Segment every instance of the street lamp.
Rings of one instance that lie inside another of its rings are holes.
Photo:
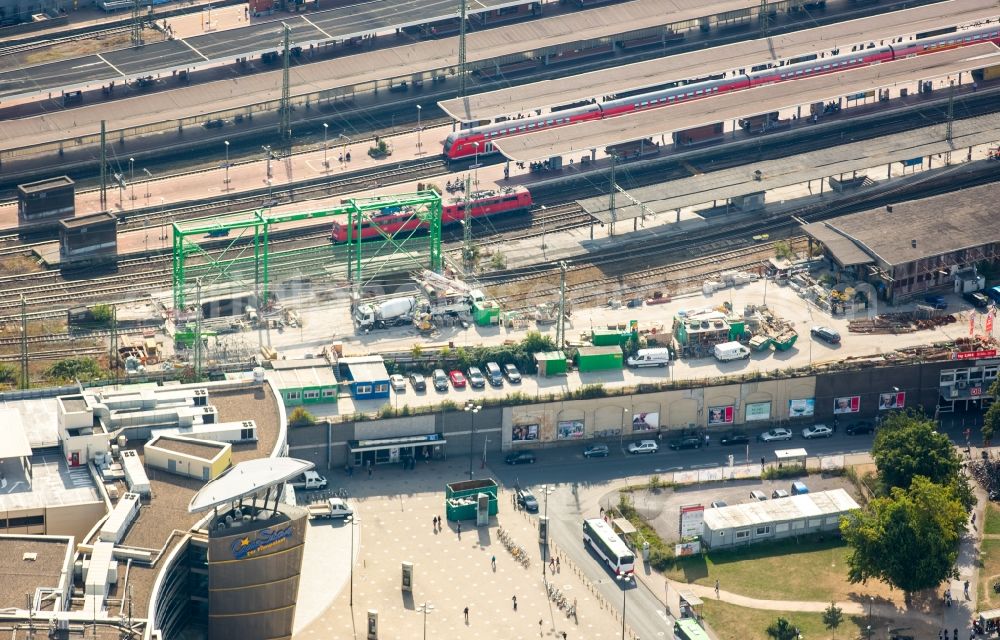
[[[482,405],[478,405],[471,401],[468,401],[464,407],[464,411],[471,412],[471,425],[470,446],[469,469],[469,479],[471,480],[473,476],[474,441],[475,433],[475,415],[482,409]]]
[[[355,525],[360,525],[360,521],[357,517],[352,517],[351,524],[351,547],[349,560],[350,564],[350,583],[349,606],[353,608],[353,576],[354,556],[354,531]]]
[[[871,640],[872,624],[871,626],[872,616],[872,609],[874,601],[874,597],[870,595],[869,600],[868,625],[867,624],[868,640]]]
[[[416,105],[418,122],[417,123],[417,149],[419,154],[421,147],[421,119],[422,105]]]
[[[146,184],[145,197],[147,200],[147,207],[148,205],[148,200],[151,195],[149,189],[149,183],[152,178],[153,177],[151,173],[147,168],[143,168],[143,172],[147,175]]]
[[[341,132],[338,136],[338,139],[343,139],[344,141],[342,148],[341,155],[341,159],[342,163],[347,161],[346,160],[347,146],[350,142],[350,138]]]
[[[130,171],[130,198],[133,202],[135,201],[134,186],[134,158],[130,157],[129,159]],[[133,206],[134,209],[134,203]]]
[[[423,604],[416,607],[418,611],[422,612],[423,616],[423,636],[424,640],[426,640],[426,623],[427,615],[433,612],[435,606],[425,601]]]
[[[225,152],[225,173],[224,184],[227,185],[227,192],[229,183],[230,185],[229,170],[229,151],[230,143],[227,139],[225,142],[224,140]]]
[[[323,122],[324,138],[324,153],[323,166],[328,169],[329,168],[328,157],[328,124]]]
[[[625,640],[625,630],[626,622],[625,624],[626,608],[626,596],[629,583],[627,574],[620,574],[615,577],[621,583],[623,595],[622,625],[621,639]]]
[[[548,496],[556,490],[550,485],[542,485],[541,490],[545,495],[544,513],[543,517],[545,522],[545,536],[542,542],[542,557],[543,579],[543,584],[546,580],[546,571],[547,555],[549,531],[549,525],[547,511]]]
[[[271,150],[271,146],[267,145],[263,145],[262,150],[264,151],[267,163],[266,166],[266,172],[267,178],[271,178],[271,161],[272,157]]]

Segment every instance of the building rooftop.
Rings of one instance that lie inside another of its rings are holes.
[[[67,573],[72,571],[74,546],[72,538],[53,536],[36,536],[0,535],[0,610],[9,608],[26,609],[25,593],[35,595],[37,588],[50,589],[60,593],[64,592],[62,581],[72,579]]]
[[[147,442],[145,446],[154,446],[158,448],[182,454],[201,458],[207,460],[213,460],[220,452],[226,448],[226,444],[207,440],[199,440],[169,435],[159,435]]]
[[[20,412],[11,408],[0,408],[0,460],[7,458],[27,457],[31,455],[31,447],[24,429]]]
[[[106,224],[116,224],[117,218],[115,214],[111,212],[100,212],[91,214],[60,220],[60,227],[64,229],[74,229],[103,223]]]
[[[189,509],[192,513],[200,513],[222,504],[233,502],[245,496],[254,494],[268,487],[283,483],[314,467],[313,463],[291,458],[272,458],[246,461],[236,465],[218,478],[208,483],[192,498]]]
[[[364,356],[362,357],[355,357],[341,358],[338,362],[338,366],[341,366],[341,373],[344,374],[343,368],[347,368],[350,372],[350,379],[355,382],[359,382],[388,380],[388,374],[383,360],[381,356]]]
[[[65,459],[59,454],[43,454],[31,456],[32,479],[29,483],[19,462],[15,460],[8,460],[4,463],[0,463],[0,469],[7,482],[7,488],[0,492],[0,512],[33,509],[42,509],[46,507],[90,503],[102,500],[93,479],[86,467],[69,468]]]
[[[996,184],[987,184],[953,193],[891,205],[891,212],[885,207],[843,216],[827,221],[827,227],[839,235],[850,240],[868,255],[891,266],[1000,241],[1000,231],[996,224]]]
[[[18,190],[25,194],[45,191],[56,188],[63,187],[70,187],[74,185],[74,181],[67,176],[60,176],[18,185]]]
[[[20,414],[22,426],[32,447],[36,449],[57,446],[59,442],[57,413],[58,405],[55,397],[16,400],[4,400],[0,403],[0,407],[15,410]]]
[[[794,520],[809,517],[820,517],[839,514],[860,508],[854,499],[842,488],[830,491],[798,495],[789,497],[709,509],[704,510],[704,518],[705,526],[713,530],[736,528]]]
[[[325,386],[332,386],[338,383],[332,367],[324,361],[306,360],[299,362],[308,363],[296,368],[277,368],[269,373],[279,389]],[[355,367],[360,365],[351,365]]]

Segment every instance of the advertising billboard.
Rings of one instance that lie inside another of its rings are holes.
[[[879,397],[879,410],[885,410],[900,409],[905,406],[905,392],[892,392],[888,393],[882,393]]]
[[[810,417],[814,415],[815,403],[815,398],[805,398],[803,399],[793,399],[789,400],[789,418]]]
[[[771,401],[766,402],[747,403],[745,409],[745,420],[748,422],[769,420],[771,416]]]
[[[704,505],[698,504],[680,505],[679,532],[682,539],[692,537],[701,536],[703,532],[704,514],[705,509]]]
[[[860,396],[850,396],[848,397],[843,397],[835,398],[833,412],[835,414],[841,414],[858,413],[860,410]]]
[[[567,421],[561,421],[557,423],[557,439],[578,439],[583,437],[584,433],[584,425],[583,421],[577,420],[571,420]]]
[[[708,425],[732,424],[734,421],[734,415],[735,413],[733,405],[729,405],[725,406],[721,406],[709,407],[708,421]]]
[[[530,441],[538,439],[539,425],[537,424],[528,424],[524,425],[514,425],[512,428],[512,441]]]
[[[637,413],[633,415],[632,424],[633,431],[644,431],[657,430],[659,427],[659,416],[658,412],[645,412],[641,413]]]

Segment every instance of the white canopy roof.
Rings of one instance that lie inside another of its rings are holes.
[[[267,488],[287,481],[314,467],[313,463],[295,458],[265,458],[246,461],[238,464],[207,484],[193,496],[189,505],[189,512],[196,513],[207,511],[219,505],[230,503],[242,497],[255,494]]]
[[[0,408],[0,459],[11,458],[30,457],[32,452],[31,447],[22,423],[21,415],[17,410],[8,408]]]

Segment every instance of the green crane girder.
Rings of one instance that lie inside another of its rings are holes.
[[[413,194],[349,200],[342,205],[326,209],[299,212],[271,213],[260,210],[215,218],[173,223],[172,283],[174,310],[182,310],[186,303],[187,281],[192,274],[201,277],[203,286],[210,286],[224,280],[236,279],[241,282],[252,270],[254,291],[260,302],[267,300],[270,292],[271,258],[281,256],[295,256],[311,250],[302,249],[271,253],[269,240],[272,225],[305,220],[347,215],[346,266],[348,281],[359,283],[368,271],[366,265],[378,264],[376,273],[387,264],[385,255],[409,254],[411,241],[422,229],[390,233],[379,227],[376,213],[385,210],[404,211],[409,214],[406,220],[417,219],[426,223],[429,231],[429,254],[427,267],[437,272],[441,271],[443,260],[441,245],[441,197],[436,191],[426,190]],[[360,241],[360,225],[366,222],[380,233],[381,240]],[[214,244],[224,240],[224,247],[212,246],[210,253],[194,236],[202,236]],[[189,265],[188,261],[196,256],[202,260],[201,264]],[[230,238],[231,231],[239,232]]]

